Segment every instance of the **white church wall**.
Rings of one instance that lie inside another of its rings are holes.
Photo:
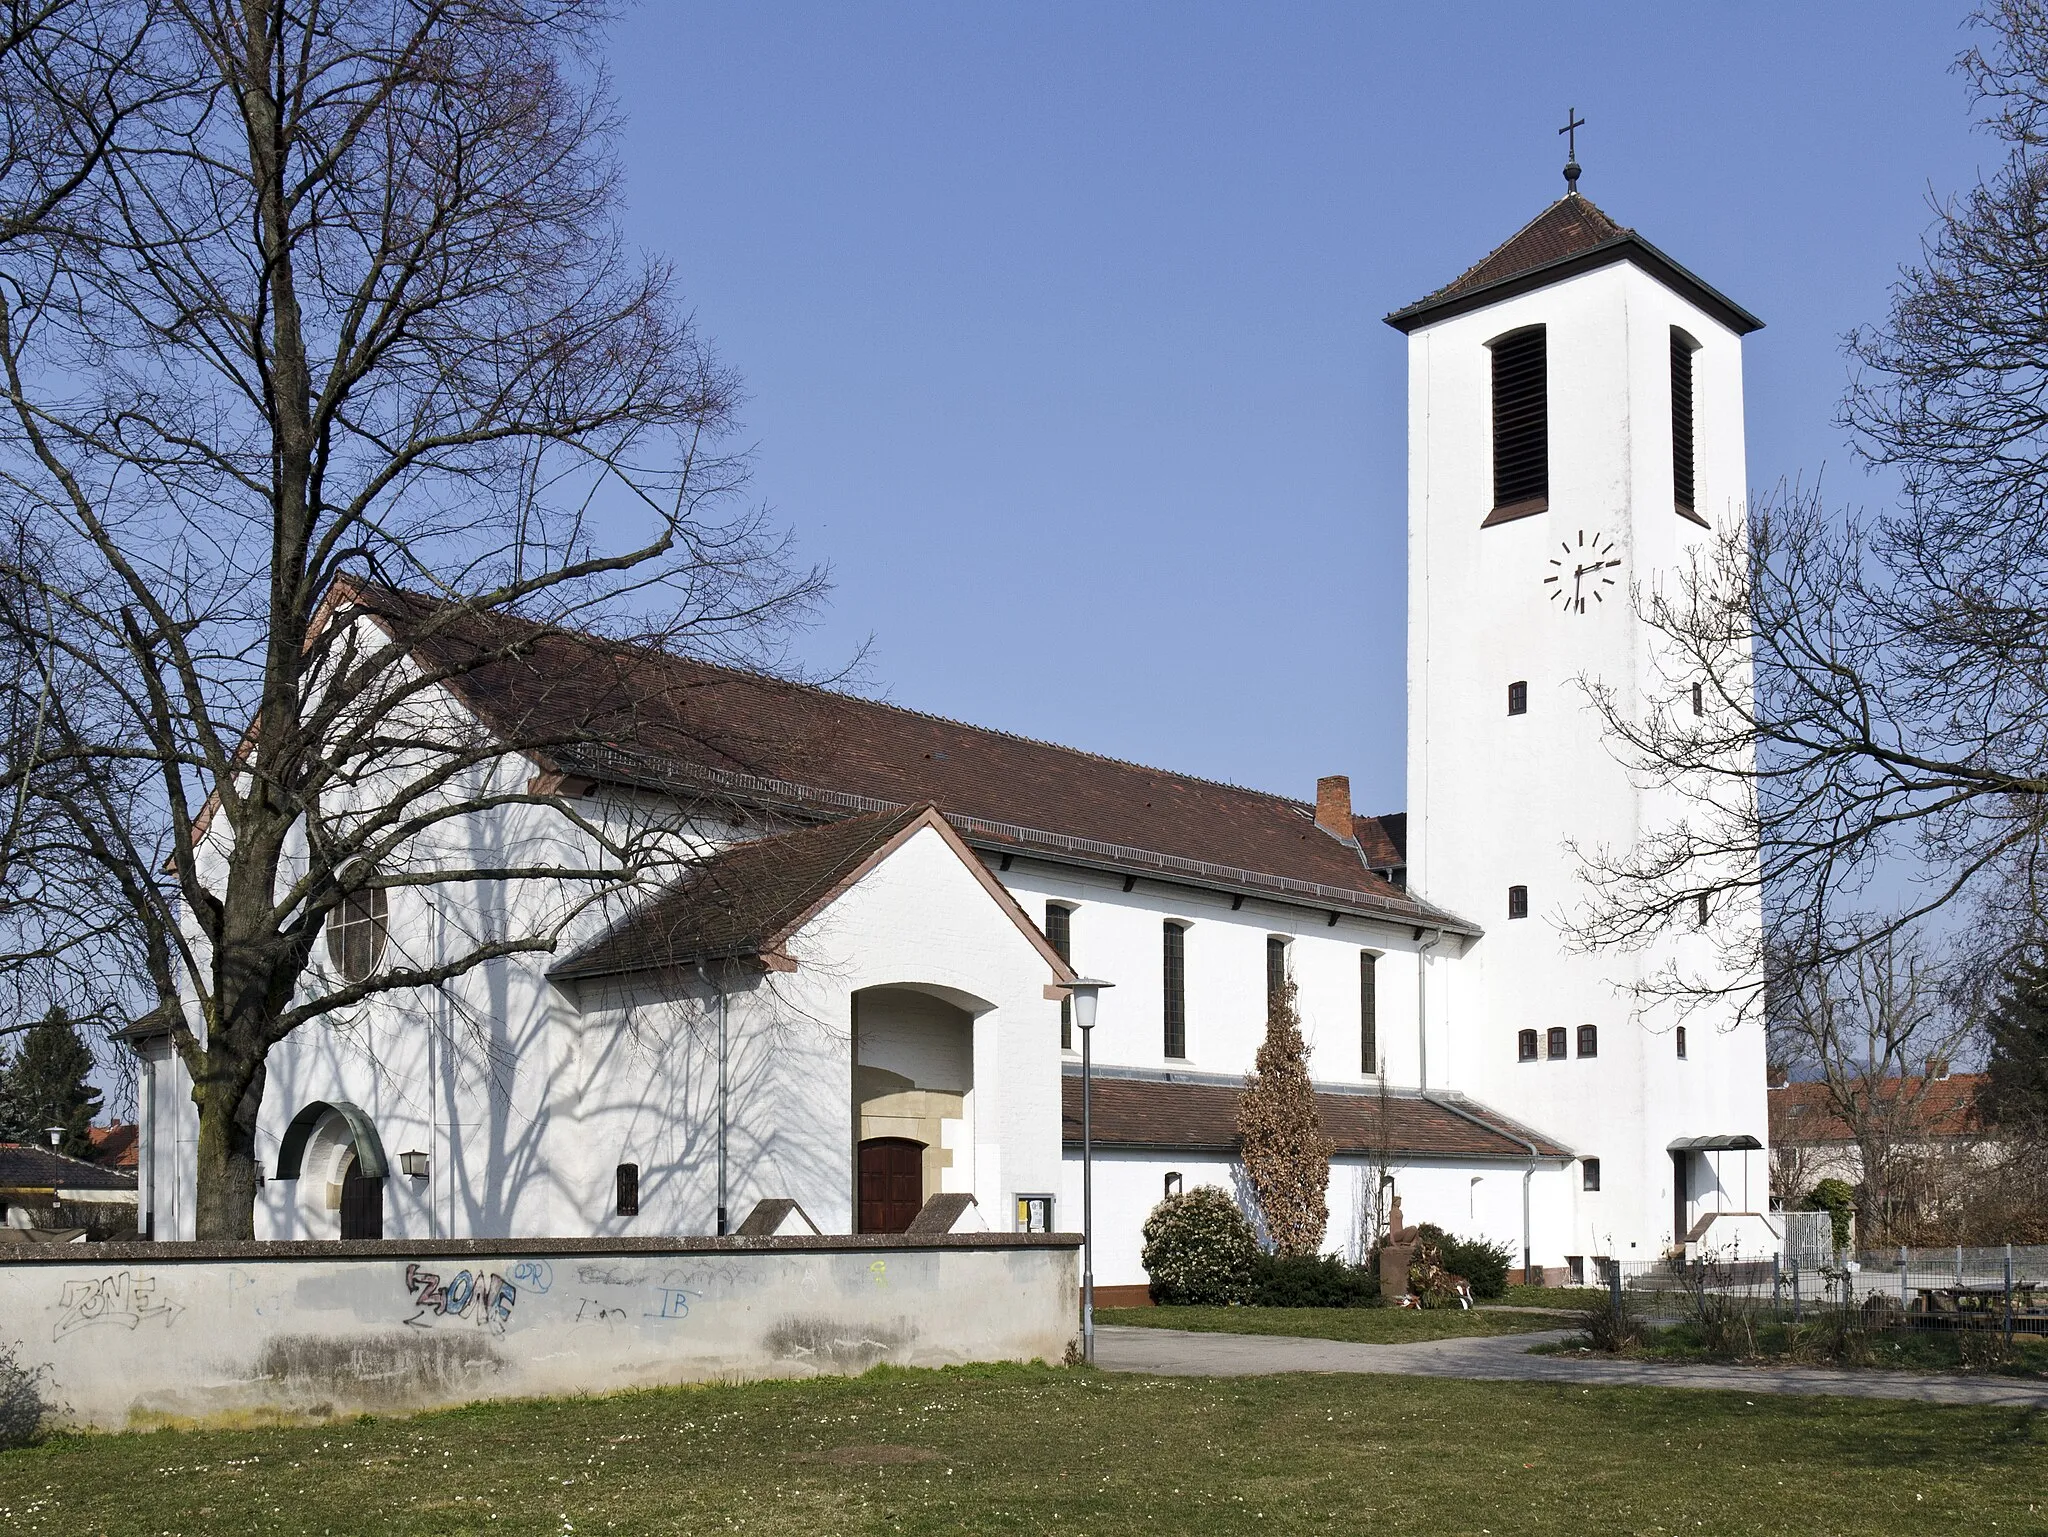
[[[1230,896],[1140,879],[1126,894],[1120,877],[1018,859],[1001,878],[1035,922],[1042,922],[1048,900],[1070,906],[1073,964],[1084,974],[1115,983],[1101,1003],[1093,1050],[1103,1065],[1237,1074],[1250,1070],[1266,1026],[1266,943],[1271,935],[1286,938],[1312,1074],[1320,1081],[1356,1083],[1366,1078],[1360,1043],[1360,954],[1368,949],[1382,955],[1376,973],[1378,1043],[1393,1083],[1411,1084],[1418,1069],[1415,992],[1416,948],[1412,927],[1343,917],[1332,927],[1325,909],[1305,910],[1250,897],[1234,912]],[[1165,1057],[1163,929],[1168,920],[1186,925],[1186,1057]]]
[[[1670,478],[1669,327],[1678,323],[1702,344],[1696,363],[1699,505],[1717,518],[1742,516],[1740,338],[1628,264],[1615,264],[1419,329],[1410,337],[1410,878],[1416,893],[1487,928],[1445,991],[1453,1043],[1445,1082],[1603,1161],[1598,1219],[1646,1258],[1671,1236],[1669,1139],[1714,1131],[1765,1135],[1761,1029],[1721,1032],[1726,1020],[1694,1018],[1688,1036],[1717,1040],[1704,1060],[1676,1061],[1670,1020],[1639,1020],[1627,988],[1665,955],[1571,954],[1567,929],[1585,895],[1572,847],[1629,847],[1652,809],[1627,781],[1574,682],[1583,674],[1617,687],[1627,708],[1639,708],[1649,642],[1627,603],[1628,582],[1660,580],[1709,534],[1673,511]],[[1532,322],[1548,326],[1551,465],[1549,511],[1482,530],[1491,502],[1490,340]],[[1614,541],[1618,583],[1584,615],[1566,615],[1542,578],[1560,569],[1568,585],[1582,538]],[[1517,1062],[1517,1030],[1569,1030],[1567,1059]],[[1508,886],[1528,887],[1529,918],[1507,918]],[[1528,714],[1506,714],[1507,685],[1528,682]],[[1577,1026],[1598,1027],[1598,1056],[1579,1057]]]

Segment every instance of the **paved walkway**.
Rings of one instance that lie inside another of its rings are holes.
[[[1692,1365],[1528,1354],[1530,1345],[1566,1338],[1566,1331],[1396,1344],[1365,1344],[1279,1336],[1208,1333],[1128,1326],[1102,1326],[1097,1329],[1097,1364],[1106,1370],[1165,1375],[1256,1375],[1292,1372],[1403,1374],[1471,1379],[1556,1382],[1580,1385],[1678,1387],[1786,1395],[1822,1395],[1915,1400],[1933,1403],[2048,1407],[2048,1383],[2018,1379],[1817,1368]]]

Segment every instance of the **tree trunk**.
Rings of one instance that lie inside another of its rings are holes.
[[[254,1206],[258,1184],[255,1133],[266,1073],[260,1060],[249,1073],[227,1073],[195,1086],[193,1097],[199,1109],[199,1129],[196,1152],[195,1238],[202,1241],[246,1241],[254,1239]]]

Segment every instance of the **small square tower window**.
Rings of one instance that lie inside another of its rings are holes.
[[[1551,1060],[1565,1060],[1568,1054],[1568,1030],[1564,1027],[1550,1027],[1547,1032],[1547,1057]]]
[[[1508,685],[1508,705],[1507,712],[1510,716],[1527,714],[1528,686],[1526,681],[1514,681]]]
[[[1688,1055],[1687,1036],[1686,1026],[1681,1025],[1676,1027],[1675,1037],[1676,1047],[1676,1054],[1679,1059],[1686,1059]]]
[[[1600,1159],[1596,1158],[1584,1158],[1582,1162],[1582,1188],[1587,1191],[1599,1191],[1601,1187]]]
[[[1697,896],[1695,900],[1695,918],[1697,926],[1702,928],[1706,927],[1709,921],[1709,900],[1707,895],[1703,893]]]
[[[1529,1062],[1538,1060],[1538,1035],[1535,1029],[1524,1029],[1519,1032],[1517,1037],[1518,1061]]]
[[[1597,1026],[1586,1024],[1577,1028],[1577,1055],[1582,1058],[1598,1056]]]
[[[1528,891],[1525,885],[1513,885],[1508,888],[1508,919],[1525,919],[1528,914]]]
[[[616,1167],[616,1214],[622,1216],[634,1216],[638,1214],[638,1165],[633,1163],[622,1163]]]
[[[1691,695],[1692,713],[1696,716],[1704,716],[1704,688],[1702,683],[1696,682],[1691,687]]]

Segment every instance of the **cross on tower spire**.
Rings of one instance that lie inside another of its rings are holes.
[[[1568,109],[1568,123],[1557,132],[1568,137],[1568,158],[1563,173],[1567,183],[1567,196],[1577,196],[1577,185],[1582,169],[1576,160],[1575,134],[1576,128],[1586,125],[1585,120],[1577,115],[1575,106]]]

